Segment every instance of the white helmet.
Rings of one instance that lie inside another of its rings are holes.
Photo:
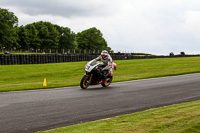
[[[107,59],[109,54],[107,50],[103,50],[101,53],[101,56],[103,60],[106,60]]]

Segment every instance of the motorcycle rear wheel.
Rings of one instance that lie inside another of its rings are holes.
[[[107,87],[111,84],[112,80],[112,76],[110,79],[111,80],[107,82],[106,80],[105,82],[101,84],[103,87]]]
[[[84,75],[81,80],[80,85],[81,88],[83,89],[87,89],[89,85],[87,81],[88,81],[89,77],[85,75]]]

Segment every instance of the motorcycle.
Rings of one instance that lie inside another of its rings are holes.
[[[87,89],[88,87],[88,86],[92,85],[96,85],[100,84],[104,87],[106,87],[110,85],[112,81],[113,77],[113,74],[108,72],[109,71],[103,71],[101,70],[105,67],[103,63],[98,62],[100,61],[95,61],[93,60],[89,62],[85,65],[85,67],[84,68],[86,72],[86,73],[82,78],[80,83],[80,87],[83,89]],[[117,64],[113,62],[113,69],[116,70],[116,68]],[[107,78],[105,79],[101,76],[103,75],[107,75]]]

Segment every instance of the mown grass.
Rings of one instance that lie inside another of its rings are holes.
[[[194,132],[196,133],[200,131],[200,101],[195,101],[193,102],[186,103],[157,108],[148,110],[140,112],[120,116],[107,119],[84,123],[56,129],[37,133],[190,133]]]
[[[84,67],[87,62],[69,62],[65,63],[43,64],[21,65],[0,65],[0,91],[28,90],[32,89],[51,88],[57,87],[72,86],[79,85],[80,81],[82,77],[85,72]],[[200,72],[200,57],[187,57],[185,58],[175,58],[149,59],[127,60],[116,60],[117,66],[117,71],[114,71],[114,78],[113,82],[141,79],[168,76],[186,74],[192,73],[196,73]],[[44,78],[48,79],[47,80],[47,87],[43,87]]]
[[[199,132],[200,126],[200,101],[195,101],[197,102],[186,103],[178,105],[174,105],[167,107],[158,108],[131,114],[98,121],[75,125],[49,131],[45,132],[56,133],[81,132],[102,133],[111,132],[116,133],[120,132],[121,133],[137,132],[138,133],[171,132],[178,132],[182,133]],[[80,80],[85,72],[84,71],[84,66],[87,62],[71,62],[67,63],[44,64],[26,65],[0,65],[0,91],[26,90],[33,89],[48,88],[68,86],[79,85]],[[152,59],[128,60],[118,60],[113,62],[117,62],[117,71],[114,72],[114,82],[148,78],[160,77],[193,73],[197,73],[200,72],[200,57],[189,57],[185,58],[174,58]],[[47,87],[42,86],[44,78],[47,78]]]

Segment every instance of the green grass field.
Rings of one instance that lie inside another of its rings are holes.
[[[158,108],[131,114],[125,115],[103,120],[75,125],[49,131],[45,131],[48,133],[64,133],[81,132],[79,133],[87,132],[104,133],[108,132],[115,133],[133,133],[131,132],[142,133],[166,132],[169,133],[174,132],[183,133],[200,132],[200,101],[194,101],[196,102],[185,103],[177,105],[174,105],[167,107]],[[0,65],[0,72],[1,73],[0,80],[0,91],[27,90],[33,89],[48,88],[58,87],[79,85],[81,79],[84,73],[84,67],[87,62],[69,62],[67,63],[44,64],[28,65]],[[200,57],[189,57],[185,58],[173,58],[151,59],[129,60],[116,60],[117,65],[117,71],[114,71],[114,82],[117,82],[131,80],[169,76],[193,73],[197,73],[200,72]],[[47,87],[43,87],[44,78],[48,79],[47,80]]]
[[[195,101],[193,102],[186,103],[157,108],[148,110],[131,114],[118,116],[113,118],[84,123],[56,129],[37,133],[199,133],[200,131],[200,101]]]
[[[84,67],[87,62],[68,62],[66,63],[43,64],[23,65],[0,65],[0,71],[1,75],[0,78],[0,91],[28,90],[32,89],[51,88],[57,87],[72,86],[79,85],[80,81],[82,77],[85,72]],[[200,57],[188,57],[186,58],[169,58],[149,59],[127,60],[116,60],[117,66],[117,71],[114,71],[114,78],[113,82],[141,79],[148,78],[168,76],[185,74],[194,73],[200,72]],[[47,87],[43,87],[44,78],[48,79],[47,80]]]

